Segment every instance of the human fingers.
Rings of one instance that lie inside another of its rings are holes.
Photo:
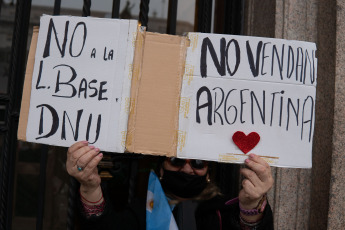
[[[250,154],[248,159],[245,160],[245,162],[246,166],[247,166],[254,171],[261,180],[261,181],[266,182],[270,182],[271,178],[272,180],[272,175],[270,165],[269,167],[268,163],[258,156],[254,154]]]
[[[261,198],[263,194],[263,192],[262,194],[256,186],[248,179],[244,179],[242,182],[242,191],[241,189],[242,194],[247,201],[248,202],[243,201],[243,199],[240,199],[242,203],[246,203],[251,201],[254,200],[262,199]]]
[[[80,158],[81,157],[86,154],[88,154],[89,151],[94,151],[92,150],[96,148],[93,146],[84,146],[82,147],[78,149],[77,149],[69,155],[69,159],[68,159],[71,163],[73,168],[76,164],[77,166],[77,162]]]
[[[261,187],[263,183],[256,173],[252,170],[247,168],[242,168],[241,167],[240,172],[246,179],[243,180],[243,181],[247,180],[251,182],[251,185],[252,183],[254,187]]]
[[[80,148],[88,145],[88,142],[86,141],[80,141],[78,142],[77,142],[70,146],[68,150],[67,154],[70,155],[74,152]]]
[[[85,181],[91,180],[90,179],[89,177],[93,174],[98,174],[97,166],[103,157],[103,153],[99,153],[99,154],[93,157],[88,163],[82,171],[81,179]]]
[[[85,168],[87,165],[99,152],[100,151],[99,148],[93,148],[91,149],[84,154],[81,155],[78,159],[76,163],[76,165],[80,167]]]
[[[80,143],[78,145],[74,145],[74,148],[71,148],[68,150],[66,162],[66,169],[69,175],[70,175],[77,178],[78,171],[74,170],[77,168],[76,163],[80,156],[81,156],[89,151],[95,147],[86,146],[82,144],[81,146]],[[74,150],[73,152],[70,150]],[[75,147],[78,146],[80,147]]]

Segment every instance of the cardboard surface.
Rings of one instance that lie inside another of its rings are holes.
[[[18,139],[32,142],[62,146],[69,146],[77,141],[86,140],[102,150],[113,152],[130,152],[157,155],[174,156],[224,162],[243,163],[249,153],[255,153],[261,156],[272,166],[310,168],[315,116],[315,99],[317,75],[316,47],[314,43],[266,38],[213,34],[191,33],[184,37],[146,32],[144,28],[138,27],[137,21],[59,16],[43,16],[39,34],[35,29],[30,49],[26,73],[18,133]]]
[[[176,156],[179,105],[181,84],[184,66],[186,48],[188,44],[185,37],[166,35],[146,32],[144,39],[141,68],[141,72],[138,79],[132,79],[132,93],[135,105],[131,113],[128,130],[127,143],[127,150],[130,152],[171,156]],[[134,87],[137,83],[138,87]]]
[[[191,44],[187,52],[186,65],[181,95],[179,126],[179,136],[178,157],[185,158],[195,158],[223,162],[242,163],[247,158],[247,154],[254,153],[264,157],[267,162],[274,166],[287,167],[310,168],[312,164],[312,148],[315,113],[316,71],[317,61],[315,56],[316,48],[314,43],[265,38],[212,34],[189,33]],[[237,131],[243,132],[247,135],[253,132],[259,133],[260,140],[256,146],[245,155],[231,139]]]
[[[26,131],[30,106],[31,85],[34,66],[35,60],[35,56],[37,44],[38,35],[39,31],[39,27],[34,27],[31,41],[30,48],[27,60],[27,64],[26,68],[25,79],[23,89],[22,100],[20,114],[18,129],[18,133],[17,134],[18,140],[26,141]]]

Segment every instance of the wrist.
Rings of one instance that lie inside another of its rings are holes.
[[[86,194],[91,194],[98,191],[98,192],[101,191],[101,187],[100,185],[92,186],[84,184],[81,183],[80,188],[80,192],[83,194],[88,195]]]
[[[267,196],[266,194],[262,196],[260,200],[253,202],[243,205],[240,201],[239,206],[241,214],[242,216],[242,214],[246,216],[254,216],[263,213],[267,203]]]
[[[249,210],[257,208],[257,207],[262,199],[266,196],[265,195],[261,196],[261,197],[257,199],[244,202],[241,202],[241,200],[239,201],[240,207],[246,210]]]
[[[86,188],[81,185],[80,190],[79,189],[81,199],[83,203],[91,205],[95,205],[99,204],[103,202],[103,195],[101,187],[99,186],[95,188],[91,189],[87,187]]]

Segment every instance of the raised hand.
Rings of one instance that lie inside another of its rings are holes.
[[[242,168],[240,172],[245,178],[242,182],[242,188],[239,194],[239,200],[240,204],[243,209],[250,210],[256,208],[258,204],[264,195],[270,190],[273,185],[274,180],[273,179],[270,166],[269,167],[268,163],[258,156],[254,154],[249,154],[249,158],[245,160],[245,165],[249,168]]]
[[[81,193],[87,200],[92,201],[99,200],[99,197],[103,194],[100,187],[101,179],[98,173],[97,166],[103,156],[99,149],[92,146],[88,146],[88,141],[83,141],[73,144],[68,150],[67,155],[66,168],[68,173],[79,181],[81,185],[80,190]]]

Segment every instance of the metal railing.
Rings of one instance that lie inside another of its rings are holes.
[[[0,229],[11,229],[12,223],[14,184],[14,175],[15,165],[18,122],[24,77],[25,69],[28,31],[31,7],[31,0],[17,0],[12,44],[8,93],[4,95],[0,93],[0,104],[6,104],[6,124],[0,127],[0,133],[4,134],[4,140],[1,157],[0,192]],[[220,9],[215,20],[221,20],[223,27],[215,32],[224,33],[240,34],[243,27],[243,4],[244,0],[196,0],[196,13],[195,31],[202,32],[211,32],[212,14],[212,6],[214,1],[216,10]],[[237,194],[238,190],[238,186],[230,186],[238,183],[239,178],[237,166],[225,164],[217,164],[216,170],[217,174],[216,178],[219,185],[224,192],[230,194]],[[39,191],[38,208],[36,220],[36,230],[43,229],[44,209],[45,204],[46,174],[48,147],[42,144],[41,153],[40,168]],[[67,220],[67,229],[74,229],[75,198],[77,190],[77,183],[72,177],[70,181]],[[167,27],[166,33],[170,34],[176,34],[178,0],[169,0]],[[139,158],[135,156],[131,156],[128,198],[129,203],[135,195],[136,179]],[[145,26],[149,29],[149,0],[141,0],[139,18],[141,25]],[[113,0],[112,11],[111,18],[119,18],[120,12],[120,0]],[[91,16],[92,0],[84,0],[82,11],[83,16]],[[52,15],[59,15],[61,7],[61,0],[55,0]],[[0,1],[0,15],[2,8],[2,1]],[[232,175],[229,179],[229,174]]]

